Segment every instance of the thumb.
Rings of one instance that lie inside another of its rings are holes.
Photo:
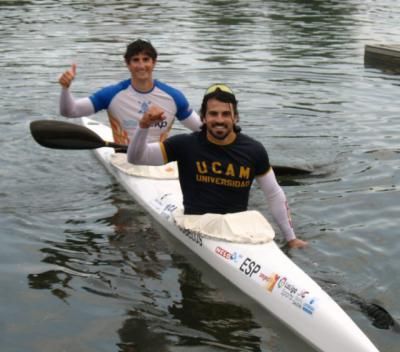
[[[75,63],[71,65],[71,72],[73,75],[74,76],[76,75],[77,67],[77,63],[76,65]]]

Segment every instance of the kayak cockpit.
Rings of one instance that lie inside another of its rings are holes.
[[[181,229],[192,231],[207,237],[225,241],[243,243],[267,243],[274,239],[275,233],[272,227],[265,217],[259,211],[253,210],[235,213],[223,214],[208,213],[201,215],[186,215],[180,210],[176,210],[173,215],[174,221]]]

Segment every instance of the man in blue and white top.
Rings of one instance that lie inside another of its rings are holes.
[[[182,92],[173,87],[153,78],[153,73],[157,60],[157,52],[150,42],[138,39],[128,45],[124,57],[127,67],[131,74],[130,78],[112,85],[107,86],[97,91],[88,97],[75,99],[69,88],[76,75],[76,63],[59,77],[59,82],[62,87],[60,99],[60,114],[66,117],[77,117],[88,116],[102,110],[107,111],[115,142],[121,144],[128,144],[143,115],[151,106],[156,106],[164,111],[166,119],[153,124],[149,131],[149,140],[154,142],[163,140],[172,126],[175,117],[186,127],[193,131],[199,130],[202,124],[199,116],[191,107],[187,99]]]

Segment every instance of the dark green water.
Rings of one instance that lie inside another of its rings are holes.
[[[58,75],[73,62],[78,63],[78,75],[72,87],[75,96],[84,96],[105,85],[127,77],[122,57],[126,44],[138,37],[150,39],[160,53],[156,77],[181,88],[197,110],[205,88],[212,82],[228,82],[237,94],[243,130],[265,143],[274,164],[308,167],[315,171],[311,176],[281,180],[290,204],[297,233],[312,244],[307,250],[289,252],[293,260],[316,280],[347,312],[382,352],[398,352],[400,337],[397,331],[377,329],[356,302],[376,300],[400,321],[399,291],[400,133],[399,75],[363,65],[364,45],[372,43],[398,43],[400,6],[395,0],[299,1],[115,1],[4,1],[0,3],[0,101],[1,165],[0,212],[0,346],[2,351],[85,351],[172,351],[232,351],[305,352],[311,349],[282,325],[197,262],[194,258],[168,242],[168,238],[110,177],[89,152],[48,150],[36,145],[29,134],[29,123],[38,118],[61,118],[58,113]],[[268,209],[259,190],[254,189],[250,204],[268,215]]]

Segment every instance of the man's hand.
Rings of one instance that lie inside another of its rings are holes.
[[[303,248],[309,245],[308,244],[306,241],[301,240],[297,238],[292,240],[287,243],[290,249],[291,248]]]
[[[141,119],[139,124],[140,128],[148,128],[155,123],[165,120],[164,110],[156,106],[151,106],[148,111],[144,113],[142,119]]]
[[[76,69],[77,65],[76,64],[72,64],[70,69],[61,74],[58,80],[58,81],[62,87],[67,88],[71,85],[73,79],[75,78],[76,74]]]

